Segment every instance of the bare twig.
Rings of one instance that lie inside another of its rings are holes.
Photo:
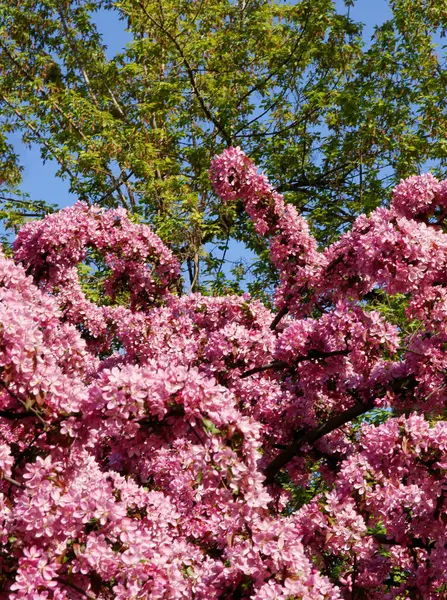
[[[0,479],[2,479],[14,486],[19,488],[23,489],[24,486],[21,483],[14,479],[5,475],[0,475]]]
[[[115,180],[115,184],[104,194],[95,202],[99,203],[102,203],[106,198],[110,196],[129,180],[132,176],[133,175],[133,171],[131,171],[128,173],[122,178],[118,181]]]

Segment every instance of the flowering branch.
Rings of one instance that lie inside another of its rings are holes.
[[[258,367],[245,371],[241,376],[241,378],[245,378],[257,373],[263,372],[272,369],[277,370],[289,368],[292,368],[299,363],[307,361],[317,361],[336,356],[346,356],[350,351],[346,349],[342,350],[324,352],[316,350],[312,350],[305,356],[299,356],[295,359],[293,364],[283,361],[275,361],[270,364]]]
[[[242,151],[232,149],[214,164],[214,184],[227,200],[243,199],[260,235],[267,235],[280,282],[275,299],[277,316],[260,302],[244,296],[206,297],[198,293],[179,297],[168,292],[181,272],[175,257],[146,226],[133,224],[122,209],[109,211],[80,204],[22,228],[15,245],[15,260],[0,255],[0,360],[3,372],[1,384],[18,401],[9,405],[2,391],[0,469],[8,492],[0,496],[1,533],[8,541],[8,569],[0,585],[0,596],[11,590],[16,597],[113,595],[114,599],[160,594],[170,600],[194,598],[200,588],[209,597],[273,598],[300,597],[339,600],[355,595],[385,597],[397,568],[410,564],[398,593],[435,598],[445,578],[443,510],[445,503],[444,460],[447,430],[444,420],[447,361],[447,235],[420,222],[421,211],[430,216],[440,203],[447,205],[447,186],[427,177],[401,183],[391,207],[359,218],[351,230],[322,254],[302,217],[288,207]],[[419,319],[418,329],[407,335],[375,310],[365,310],[365,295],[374,290],[405,295],[407,317]],[[110,273],[105,286],[110,301],[99,304],[85,295],[77,268],[92,249],[103,257]],[[284,466],[292,485],[301,487],[300,510],[286,515],[274,482]],[[379,543],[399,548],[372,573]],[[346,424],[378,407],[354,435],[345,435]],[[329,418],[315,427],[310,419],[323,407]],[[387,534],[374,537],[368,525],[381,521]],[[341,566],[336,585],[327,576],[335,561]],[[326,556],[319,570],[309,557]],[[34,416],[42,422],[26,421],[26,429],[19,420]],[[293,316],[274,330],[287,311]],[[306,499],[321,490],[317,503]],[[293,422],[305,427],[292,433]],[[260,365],[243,372],[241,365]],[[264,467],[260,455],[272,461]]]
[[[326,435],[374,408],[374,403],[371,401],[367,403],[360,403],[333,417],[325,423],[307,432],[294,441],[286,448],[265,468],[264,473],[266,477],[264,484],[272,484],[278,472],[293,458],[298,454],[302,446],[307,443],[310,444],[315,442]]]
[[[55,577],[55,580],[62,584],[63,585],[68,587],[72,589],[90,600],[96,600],[97,596],[89,593],[78,586],[60,577]]]

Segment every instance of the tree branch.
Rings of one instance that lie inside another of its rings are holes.
[[[129,180],[132,176],[133,175],[133,171],[132,170],[128,173],[117,182],[116,182],[114,186],[112,187],[95,202],[99,203],[102,203],[106,198],[110,196]]]
[[[90,600],[96,600],[96,595],[91,594],[74,584],[65,580],[60,577],[55,577],[55,580],[77,592]]]
[[[275,317],[270,326],[271,331],[275,330],[282,318],[288,314],[289,310],[286,306],[283,306],[278,312]]]
[[[214,116],[206,104],[199,90],[195,79],[193,70],[180,45],[175,37],[165,28],[152,17],[147,11],[143,3],[139,2],[140,6],[147,18],[149,20],[165,35],[171,40],[180,56],[185,66],[187,75],[193,90],[206,117],[213,123],[217,130],[228,145],[232,145],[232,138],[225,130],[222,124]]]
[[[66,172],[73,181],[73,183],[77,179],[73,172],[66,165],[64,161],[59,157],[57,152],[53,149],[47,139],[35,128],[33,124],[28,121],[18,110],[18,109],[11,104],[7,98],[3,95],[1,96],[1,100],[6,103],[15,114],[32,132],[36,137],[47,149],[56,160],[61,167],[63,172]]]
[[[71,119],[55,99],[41,87],[39,90],[41,97],[49,103],[54,111],[58,113],[65,121],[71,129],[75,131],[87,146],[90,141],[76,122]],[[120,189],[122,183],[126,183],[127,179],[124,181],[125,176],[123,171],[120,166],[120,181],[117,181],[110,167],[106,167],[103,172],[108,175],[115,186],[115,191],[118,191],[121,202],[126,209],[128,209],[127,201]],[[0,40],[0,46],[12,62],[26,79],[32,83],[32,79],[28,71],[20,62],[8,49]],[[23,117],[22,119],[38,138],[52,153],[67,173],[69,173],[72,179],[76,180],[67,167],[61,163],[57,155],[51,148],[43,136],[30,124]],[[18,112],[4,96],[2,98],[14,111],[17,116],[21,117]],[[130,196],[129,199],[132,204],[132,199]],[[48,58],[50,55],[43,55]],[[61,121],[59,126],[62,127]]]
[[[335,356],[342,356],[348,354],[350,350],[347,349],[343,350],[339,350],[328,352],[323,352],[316,350],[311,350],[306,356],[299,356],[294,360],[293,364],[283,361],[276,361],[266,365],[254,368],[244,372],[241,376],[241,378],[245,378],[251,375],[271,369],[280,370],[278,369],[294,368],[299,363],[307,361],[322,360]]]
[[[26,402],[19,397],[12,391],[9,389],[4,381],[0,379],[0,384],[4,389],[7,393],[24,406],[27,411],[28,409]],[[38,411],[31,407],[30,406],[30,411],[32,412],[34,416],[38,418],[45,427],[49,426],[39,413]]]
[[[259,373],[264,372],[271,369],[276,370],[285,369],[292,366],[290,364],[284,361],[274,361],[274,362],[261,366],[250,369],[241,374],[241,378],[246,378],[252,375]]]
[[[303,445],[307,443],[311,444],[333,431],[374,408],[374,403],[371,399],[368,403],[360,403],[333,417],[323,424],[303,434],[286,448],[265,468],[264,473],[266,477],[264,485],[272,484],[278,472],[293,458],[297,455]]]
[[[397,545],[405,547],[416,548],[430,549],[432,543],[434,542],[430,542],[424,543],[420,538],[414,538],[408,543],[396,541],[394,538],[389,538],[384,534],[374,534],[373,538],[380,543],[386,545]]]
[[[8,410],[0,410],[0,417],[4,418],[8,420],[20,420],[26,418],[33,417],[37,416],[34,413],[30,412],[16,413],[12,411]],[[9,389],[8,392],[9,394]]]
[[[281,193],[297,191],[303,188],[324,188],[328,187],[330,183],[327,179],[330,176],[340,171],[346,170],[342,177],[347,177],[356,167],[350,162],[346,162],[331,169],[322,174],[318,177],[311,181],[305,176],[298,180],[298,181],[286,183],[282,186],[278,186],[277,191]]]
[[[307,10],[306,18],[303,26],[299,34],[296,39],[291,51],[285,59],[281,61],[277,69],[271,72],[262,80],[253,86],[239,98],[236,107],[240,106],[244,100],[261,87],[265,86],[270,80],[278,74],[282,68],[284,68],[293,57],[299,45],[303,38],[309,23],[311,11],[310,8],[310,3],[308,3]]]
[[[16,480],[5,475],[1,475],[0,473],[0,480],[2,479],[14,486],[19,488],[23,489],[24,486],[19,482]]]

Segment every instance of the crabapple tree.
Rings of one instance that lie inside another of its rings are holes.
[[[241,150],[231,147],[213,161],[210,173],[215,190],[223,202],[242,202],[259,236],[266,236],[279,279],[274,312],[247,296],[177,296],[180,267],[174,255],[147,226],[132,223],[124,209],[106,210],[81,203],[24,226],[16,239],[13,258],[0,256],[0,596],[16,600],[119,599],[251,599],[255,600],[436,599],[446,594],[446,487],[447,265],[447,238],[442,225],[447,208],[447,184],[427,175],[407,179],[397,186],[390,209],[381,208],[357,219],[349,233],[321,252],[304,219],[279,195]],[[410,328],[370,308],[374,294],[399,302]],[[101,294],[90,295],[80,276],[85,261],[94,261]]]

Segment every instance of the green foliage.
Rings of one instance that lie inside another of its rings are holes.
[[[372,425],[377,426],[387,421],[392,415],[392,414],[389,408],[380,408],[376,407],[367,413],[357,418],[352,421],[352,426],[350,431],[348,437],[352,438],[353,440],[357,438],[362,425],[362,424],[366,423]]]
[[[311,476],[307,485],[297,485],[293,483],[287,473],[280,473],[278,479],[282,488],[290,494],[290,499],[283,511],[284,516],[292,514],[307,503],[318,494],[322,493],[325,489],[324,481],[318,470],[320,466],[319,460],[314,463],[310,467]]]
[[[421,326],[420,322],[414,319],[410,320],[406,315],[406,311],[408,304],[408,299],[406,295],[402,294],[396,294],[392,296],[379,289],[372,292],[365,297],[368,305],[369,309],[377,311],[389,322],[397,326],[402,337],[409,336],[418,331]]]
[[[3,223],[4,229],[0,237],[0,243],[8,256],[12,252],[10,247],[12,238],[9,232],[17,232],[23,224],[32,219],[42,218],[51,213],[57,209],[56,205],[40,200],[32,200],[28,194],[21,193],[15,186],[2,184],[0,181],[0,222]]]
[[[215,435],[221,433],[221,432],[214,424],[211,420],[204,417],[202,420],[205,432],[206,431],[211,437],[211,435]]]
[[[410,573],[401,569],[395,567],[392,571],[390,577],[385,582],[389,587],[390,589],[394,587],[399,587],[406,582]]]

